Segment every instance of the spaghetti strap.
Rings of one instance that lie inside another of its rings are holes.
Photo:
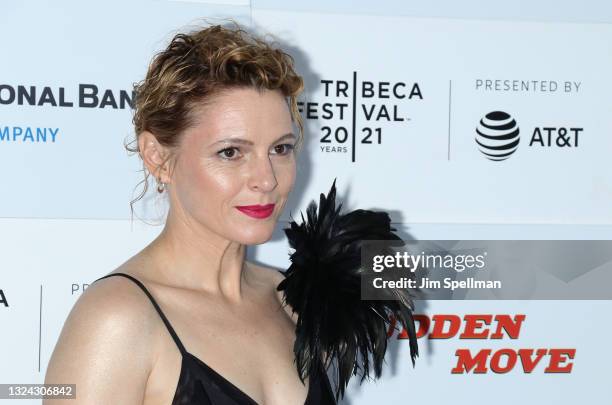
[[[163,312],[151,294],[141,281],[130,275],[125,273],[117,272],[101,277],[93,282],[109,277],[118,275],[128,278],[138,285],[145,293],[149,298],[168,330],[180,351],[182,355],[187,354],[186,350],[183,345],[178,336]]]

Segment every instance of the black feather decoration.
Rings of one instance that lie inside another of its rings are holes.
[[[387,332],[393,316],[408,333],[412,365],[419,353],[413,316],[414,306],[408,292],[401,289],[385,289],[383,299],[367,300],[361,298],[361,247],[364,240],[401,240],[393,231],[388,213],[358,209],[345,214],[340,214],[341,202],[336,209],[335,178],[327,197],[321,192],[318,210],[314,200],[307,206],[307,220],[302,216],[302,224],[291,222],[289,228],[284,229],[290,245],[294,250],[290,257],[292,264],[285,273],[285,278],[276,289],[284,292],[284,300],[298,316],[294,349],[296,365],[300,379],[304,382],[306,376],[322,372],[319,367],[328,367],[333,359],[337,359],[337,378],[336,399],[343,397],[350,378],[361,370],[361,382],[370,375],[372,365],[376,378],[380,377],[387,344]]]

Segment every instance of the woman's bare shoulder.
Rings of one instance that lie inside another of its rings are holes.
[[[120,276],[116,276],[98,280],[91,284],[76,301],[66,319],[48,365],[45,377],[46,384],[67,381],[79,385],[79,401],[74,404],[125,403],[142,403],[146,382],[154,362],[155,343],[158,329],[154,310],[144,292],[130,280]],[[54,403],[48,400],[45,405]]]
[[[284,276],[280,269],[275,268],[267,265],[256,264],[251,262],[248,262],[249,267],[253,269],[259,279],[263,280],[263,283],[276,290],[277,285],[284,279]]]
[[[285,278],[285,276],[280,269],[268,266],[250,264],[255,267],[265,279],[267,284],[268,284],[269,288],[273,289],[273,292],[278,302],[283,308],[295,325],[297,322],[297,314],[293,312],[292,308],[284,302],[284,295],[283,291],[278,291],[277,288],[278,284]]]

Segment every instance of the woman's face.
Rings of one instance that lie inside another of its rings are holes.
[[[230,89],[218,95],[206,106],[197,110],[195,125],[184,132],[179,148],[170,186],[171,210],[181,210],[185,220],[205,227],[225,239],[245,244],[258,244],[270,239],[276,222],[284,207],[295,180],[296,168],[296,158],[294,148],[297,138],[292,133],[292,124],[290,112],[283,96],[279,91],[264,90],[261,94],[256,89],[247,87]],[[268,210],[251,211],[248,206],[270,205],[274,207]]]

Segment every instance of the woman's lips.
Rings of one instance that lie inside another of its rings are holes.
[[[246,214],[252,217],[257,218],[265,218],[271,215],[274,209],[275,204],[268,204],[264,205],[260,205],[240,206],[236,206],[237,209]]]

